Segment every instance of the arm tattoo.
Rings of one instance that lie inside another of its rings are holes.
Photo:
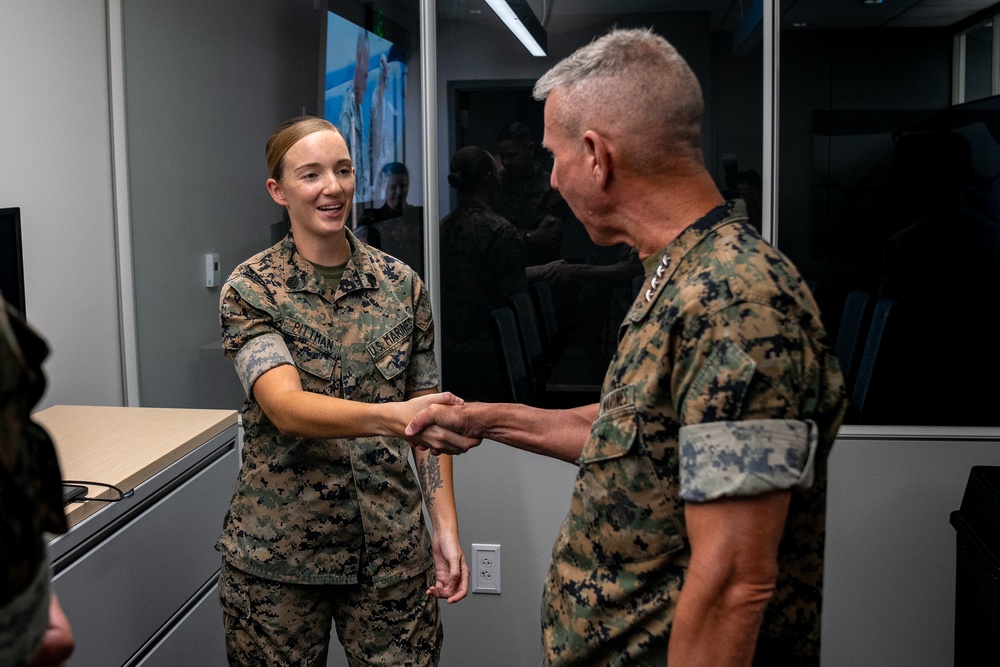
[[[432,455],[428,455],[423,460],[418,462],[417,467],[419,475],[418,475],[425,503],[430,510],[434,502],[436,490],[442,488],[443,484],[441,475],[440,464],[437,457]]]

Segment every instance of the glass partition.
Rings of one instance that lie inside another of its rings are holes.
[[[779,226],[779,247],[792,258],[811,282],[832,342],[846,372],[852,399],[849,423],[913,425],[996,425],[1000,363],[992,352],[991,328],[1000,285],[1000,244],[997,226],[1000,118],[996,98],[952,106],[953,37],[964,29],[953,11],[949,20],[922,20],[876,7],[859,6],[842,16],[796,26],[795,3],[784,0],[780,35]],[[982,23],[966,35],[967,57],[977,59],[988,50],[992,32]],[[967,91],[981,98],[992,75],[984,58],[985,70],[966,76]]]
[[[560,196],[548,184],[549,157],[541,145],[543,104],[532,99],[531,90],[535,80],[563,57],[614,27],[651,27],[671,41],[691,64],[703,87],[706,104],[704,131],[705,159],[721,190],[729,195],[747,197],[759,223],[761,206],[762,144],[762,50],[758,20],[739,12],[739,3],[705,3],[690,11],[667,11],[667,3],[650,1],[529,3],[544,36],[546,56],[534,57],[485,3],[444,0],[437,2],[438,168],[440,299],[439,320],[444,387],[472,400],[512,400],[550,406],[580,405],[596,401],[604,372],[617,345],[618,328],[642,280],[642,267],[628,246],[596,246]],[[495,163],[501,185],[494,197],[472,189],[467,182],[491,167],[483,158]],[[523,11],[525,2],[510,2]]]
[[[955,84],[954,103],[960,103],[984,99],[998,93],[996,68],[997,50],[994,45],[996,33],[996,23],[992,17],[976,24],[968,30],[961,31],[955,38],[955,62],[953,68]]]

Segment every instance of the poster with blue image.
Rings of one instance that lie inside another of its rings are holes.
[[[384,194],[384,185],[381,181],[382,167],[391,162],[404,162],[404,104],[407,56],[404,50],[393,43],[333,13],[328,12],[324,93],[324,116],[341,131],[347,143],[356,169],[356,201],[364,207],[378,206]]]

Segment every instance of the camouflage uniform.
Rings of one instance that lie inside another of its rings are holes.
[[[292,235],[237,267],[220,295],[224,352],[233,359],[248,397],[242,409],[245,432],[242,469],[217,547],[232,566],[250,575],[285,584],[358,585],[381,590],[422,577],[433,568],[430,538],[423,519],[420,488],[408,460],[409,448],[403,439],[384,437],[337,439],[299,438],[281,434],[255,400],[251,388],[260,375],[281,364],[294,364],[306,391],[368,403],[396,402],[438,384],[429,296],[418,276],[402,262],[360,243],[347,231],[352,254],[335,293],[296,250]],[[232,615],[240,615],[245,603],[233,588],[222,590],[223,604]],[[440,623],[435,604],[423,622],[439,633]]]
[[[43,428],[31,420],[30,413],[44,393],[45,379],[40,366],[49,352],[45,343],[0,297],[0,665],[22,665],[39,647],[48,624],[50,591],[43,533],[64,533],[67,529],[61,494],[61,475],[54,446]]]
[[[490,331],[489,313],[494,309],[506,305],[510,294],[527,291],[524,247],[516,229],[506,220],[481,203],[473,200],[465,200],[458,208],[442,220],[440,226],[440,249],[441,281],[444,286],[441,302],[443,387],[469,400],[490,401],[510,400],[501,380],[502,374],[498,353]]]
[[[551,187],[550,174],[536,165],[534,174],[527,178],[517,179],[504,175],[501,181],[501,188],[497,198],[496,212],[510,222],[519,230],[524,241],[529,266],[544,264],[560,258],[562,232],[565,221],[570,215],[570,210],[560,194]]]
[[[690,554],[684,522],[684,502],[753,494],[776,488],[796,488],[780,553],[778,591],[767,612],[757,654],[757,665],[818,665],[819,613],[823,541],[826,459],[845,407],[843,383],[835,361],[820,340],[825,336],[814,301],[792,264],[748,227],[742,202],[724,204],[691,226],[661,252],[647,259],[647,280],[622,325],[620,345],[605,378],[599,413],[583,451],[569,515],[555,544],[543,602],[544,665],[664,665],[670,628]]]

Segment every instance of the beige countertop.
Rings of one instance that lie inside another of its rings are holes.
[[[106,406],[60,406],[51,407],[34,414],[33,418],[44,427],[54,441],[60,463],[63,479],[96,482],[113,485],[126,492],[153,476],[223,431],[237,423],[237,411],[229,410],[126,407]],[[99,502],[80,502],[65,507],[70,527],[106,505]],[[87,496],[113,498],[116,492],[94,485]]]

